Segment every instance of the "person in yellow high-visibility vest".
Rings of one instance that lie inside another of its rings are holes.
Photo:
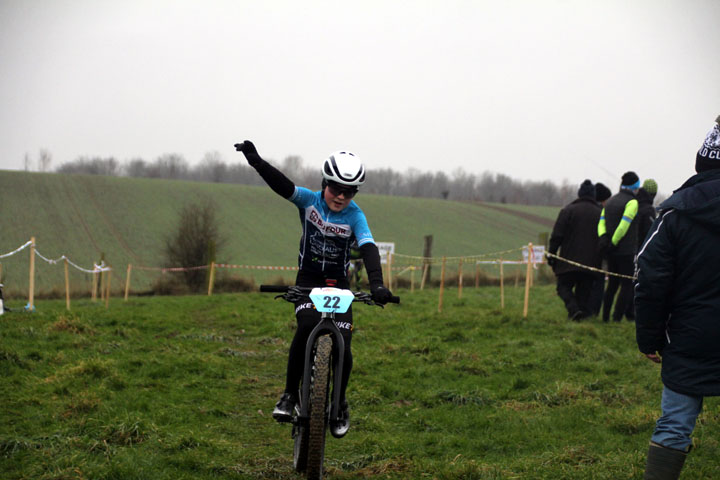
[[[623,174],[620,191],[609,199],[602,211],[598,226],[599,246],[603,255],[607,257],[608,268],[610,272],[622,275],[626,277],[632,277],[634,273],[634,259],[637,252],[638,236],[637,222],[634,222],[639,206],[636,195],[640,187],[640,180],[635,172],[630,171]],[[610,275],[603,299],[602,320],[608,323],[616,292],[620,289],[613,312],[613,321],[621,321],[632,299],[633,293],[632,279]]]

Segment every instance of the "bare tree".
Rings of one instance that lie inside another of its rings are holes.
[[[75,160],[70,162],[65,162],[56,169],[57,173],[70,174],[81,174],[98,175],[115,176],[119,175],[121,168],[119,163],[115,158],[111,157],[105,159],[98,157],[80,157]]]
[[[559,186],[550,181],[517,181],[507,175],[484,171],[481,175],[465,172],[461,167],[453,171],[451,177],[443,171],[429,172],[411,168],[402,173],[386,168],[369,170],[366,182],[362,189],[364,193],[432,198],[440,198],[464,201],[478,201],[559,206],[567,204],[575,195],[576,185],[569,185],[565,179]],[[264,181],[246,162],[233,160],[229,165],[225,163],[219,151],[209,151],[203,157],[199,164],[191,168],[186,160],[179,154],[164,154],[150,164],[139,157],[122,164],[112,157],[105,159],[80,157],[74,161],[62,165],[56,170],[60,173],[81,173],[107,175],[126,175],[132,177],[193,180],[197,181],[251,185],[264,185]],[[307,167],[300,156],[292,155],[286,157],[280,165],[280,170],[296,184],[318,190],[323,178],[317,165]],[[48,171],[52,158],[48,150],[41,149],[37,167],[41,171]],[[33,167],[29,153],[24,155],[24,167],[27,172]]]
[[[224,162],[221,154],[217,151],[212,151],[206,153],[198,166],[193,169],[192,177],[196,180],[205,181],[216,183],[224,182],[228,182],[228,167]]]
[[[131,159],[124,168],[126,175],[132,177],[147,177],[147,164],[143,159],[139,158]]]
[[[23,162],[25,171],[30,171],[32,167],[32,161],[30,156],[27,152],[26,154],[25,152]]]
[[[150,177],[168,179],[183,179],[187,178],[189,169],[187,161],[181,155],[172,153],[174,154],[164,154],[157,158],[150,166],[147,170]]]
[[[40,149],[38,161],[38,165],[39,171],[44,172],[48,171],[50,166],[52,162],[52,155],[48,150],[43,148],[44,149]]]
[[[217,253],[224,243],[219,232],[219,226],[216,214],[216,207],[208,198],[198,203],[186,204],[179,213],[179,219],[176,231],[166,238],[165,249],[167,260],[170,266],[178,266],[186,268],[183,272],[184,281],[192,291],[199,291],[206,283],[207,273],[206,269],[197,269],[191,268],[206,265],[215,260]]]

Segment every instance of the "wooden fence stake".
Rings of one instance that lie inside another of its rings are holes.
[[[529,303],[529,296],[530,284],[532,272],[532,264],[533,252],[532,243],[528,243],[528,259],[526,272],[525,293],[524,299],[523,318],[527,318]]]
[[[100,272],[100,279],[99,284],[100,298],[101,302],[105,302],[105,296],[107,280],[107,274],[104,270]]]
[[[130,287],[131,272],[132,268],[131,264],[128,264],[126,276],[126,280],[124,297],[124,301],[127,301],[128,299]]]
[[[503,266],[503,262],[502,257],[499,261],[500,269],[500,282],[501,304],[501,310],[504,310],[504,279]]]
[[[106,271],[106,285],[105,300],[105,304],[106,310],[109,306],[110,293],[111,285],[111,277],[112,271],[111,269]],[[109,265],[108,268],[110,268]]]
[[[446,258],[444,255],[442,259],[441,273],[438,308],[438,313],[442,312],[443,301],[444,287],[445,276]]]
[[[215,267],[215,263],[213,260],[210,265],[210,272],[208,286],[208,296],[211,296],[212,294],[214,283]]]
[[[387,259],[387,282],[388,288],[392,290],[392,273],[393,253],[389,251],[388,250]]]
[[[70,310],[70,290],[69,279],[68,264],[68,260],[66,257],[64,260],[64,272],[65,284],[66,302],[66,306],[67,310]]]
[[[30,253],[29,280],[29,296],[28,307],[29,311],[32,311],[34,306],[34,293],[35,281],[34,277],[35,261],[35,237],[31,237]]]
[[[461,257],[459,261],[458,272],[458,299],[462,299],[463,278],[463,260]]]
[[[420,291],[424,290],[425,284],[427,279],[429,267],[429,263],[425,263],[423,268],[423,272],[421,280]]]
[[[475,268],[475,288],[478,288],[479,286],[479,264],[477,260],[476,259]]]
[[[97,300],[97,292],[98,276],[97,278],[98,272],[94,269],[93,268],[92,278],[91,297],[91,301],[94,302]]]
[[[414,292],[415,282],[415,272],[416,268],[417,267],[413,266],[411,268],[411,293]]]

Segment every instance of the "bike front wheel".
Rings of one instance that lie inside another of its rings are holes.
[[[293,427],[292,436],[294,440],[294,451],[293,453],[294,467],[297,472],[304,472],[307,468],[309,430],[307,426],[302,426],[298,421]],[[299,416],[299,409],[297,405],[295,408],[295,419]]]
[[[310,396],[308,434],[307,479],[317,480],[322,479],[326,433],[328,425],[328,404],[329,382],[331,367],[332,340],[327,334],[318,338],[310,389]]]

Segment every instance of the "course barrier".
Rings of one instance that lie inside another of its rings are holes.
[[[109,291],[110,285],[109,278],[109,273],[112,269],[103,262],[99,264],[94,264],[92,269],[87,269],[79,266],[64,255],[56,259],[50,259],[43,255],[37,250],[34,236],[29,241],[12,251],[5,254],[0,255],[0,259],[9,257],[19,253],[26,248],[30,246],[30,260],[28,300],[25,310],[34,311],[35,255],[51,265],[55,265],[63,261],[65,272],[65,285],[66,307],[70,311],[70,290],[68,270],[68,265],[84,273],[93,274],[93,282],[92,297],[95,301],[97,292],[97,274],[107,273],[107,297],[109,297]],[[0,278],[2,272],[1,263],[0,265]]]
[[[531,243],[526,246],[478,255],[433,257],[415,256],[389,252],[386,264],[386,283],[392,288],[394,279],[410,274],[410,292],[415,291],[415,271],[423,270],[419,289],[425,288],[430,266],[440,264],[441,268],[438,305],[438,312],[442,312],[446,278],[446,270],[448,263],[457,263],[458,281],[458,298],[462,298],[463,286],[463,265],[475,265],[475,287],[479,286],[479,265],[498,265],[500,270],[500,305],[503,310],[505,306],[504,283],[504,265],[527,265],[525,276],[525,295],[523,309],[523,318],[527,317],[529,306],[529,290],[533,283],[532,270],[545,263],[545,258],[552,258],[569,263],[577,267],[603,274],[632,279],[633,277],[618,274],[575,262],[545,251],[543,246],[535,247]],[[67,256],[63,255],[55,259],[48,258],[37,251],[34,236],[29,241],[12,251],[0,255],[0,259],[13,256],[28,248],[30,249],[29,292],[26,310],[34,310],[34,297],[35,255],[50,265],[63,264],[65,269],[65,292],[67,309],[70,310],[70,288],[68,272],[69,265],[83,273],[92,275],[92,284],[91,297],[94,302],[97,298],[98,286],[100,286],[100,294],[107,307],[109,300],[112,268],[103,261],[93,264],[92,268],[84,268],[71,261]],[[210,264],[187,267],[159,267],[128,264],[125,283],[124,300],[128,300],[131,284],[131,274],[133,269],[165,273],[198,270],[209,270],[208,295],[212,295],[215,273],[217,268],[276,271],[298,271],[298,266],[274,266],[219,263],[211,262]],[[518,253],[522,253],[519,259],[509,259]],[[0,263],[0,279],[2,275],[2,263]],[[516,274],[516,286],[519,278]]]
[[[546,252],[546,256],[550,257],[587,270],[603,274],[609,276],[613,276],[627,279],[636,280],[636,276],[631,276],[620,274],[589,266],[570,260],[549,252]]]

